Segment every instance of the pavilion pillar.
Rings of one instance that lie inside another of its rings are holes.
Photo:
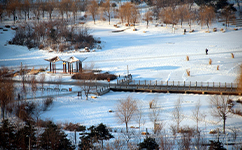
[[[80,60],[79,65],[79,72],[82,73],[82,62]]]
[[[50,73],[51,71],[51,65],[52,65],[50,61]]]
[[[55,74],[56,72],[56,64],[54,64],[55,68],[54,71],[55,69]]]
[[[67,68],[69,74],[70,72],[70,63],[68,61],[68,70]]]
[[[72,71],[72,75],[74,71],[73,68],[73,63],[71,63]]]
[[[78,60],[76,63],[76,72],[80,72],[78,70]]]

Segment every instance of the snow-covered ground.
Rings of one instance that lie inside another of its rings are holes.
[[[70,53],[59,53],[33,49],[29,50],[25,47],[12,45],[5,45],[7,41],[11,39],[15,31],[4,31],[0,30],[0,66],[6,66],[16,68],[20,67],[21,61],[25,65],[29,65],[39,67],[48,67],[49,63],[43,59],[56,56],[64,57],[67,56],[88,57],[82,64],[87,65],[94,64],[94,68],[112,73],[118,75],[127,75],[127,68],[135,80],[181,81],[216,82],[235,82],[238,72],[239,66],[242,62],[242,27],[235,31],[234,26],[230,26],[224,33],[219,30],[225,27],[220,23],[214,23],[210,28],[211,33],[205,33],[207,28],[196,25],[191,26],[196,32],[183,34],[184,29],[189,30],[188,25],[184,24],[182,29],[178,24],[174,34],[171,26],[155,27],[155,23],[151,23],[147,29],[145,23],[138,23],[136,27],[138,31],[133,31],[133,27],[128,28],[119,23],[120,29],[112,26],[118,22],[118,20],[108,25],[108,22],[98,21],[94,25],[92,21],[86,23],[92,30],[93,37],[100,37],[102,49],[87,53],[74,52]],[[181,126],[186,126],[195,127],[196,123],[192,115],[192,111],[199,100],[202,106],[201,111],[205,115],[199,126],[206,134],[212,129],[222,128],[222,121],[212,117],[209,110],[209,101],[210,95],[178,94],[142,93],[116,92],[112,91],[102,96],[99,96],[95,99],[89,98],[88,100],[78,97],[76,93],[64,96],[56,96],[54,99],[54,104],[51,110],[44,112],[41,116],[42,119],[48,118],[56,122],[66,122],[79,123],[86,126],[96,125],[103,123],[112,128],[124,128],[126,124],[120,124],[114,113],[107,112],[111,109],[115,111],[117,105],[120,100],[130,96],[138,101],[141,106],[144,113],[145,122],[141,127],[142,131],[147,128],[152,132],[153,125],[149,118],[149,102],[155,98],[162,109],[160,119],[164,124],[164,129],[169,133],[171,125],[176,123],[172,120],[171,113],[178,98],[182,101],[182,108],[185,119],[182,121]],[[236,128],[240,130],[240,135],[242,135],[242,117],[234,115],[227,119],[226,124],[226,129]],[[59,78],[45,72],[47,80],[53,80]],[[71,81],[70,75],[65,75],[60,78],[66,81]],[[138,127],[138,122],[132,121],[128,125]],[[242,97],[236,96],[231,96],[231,99],[236,100]],[[188,68],[191,72],[191,76],[187,76],[186,71]],[[211,32],[214,27],[218,28],[218,32]],[[126,29],[124,32],[114,32],[111,31]],[[61,68],[63,63],[57,63],[57,67]],[[208,48],[208,55],[205,55],[205,48]],[[71,86],[75,91],[80,87]],[[70,86],[60,85],[64,88],[70,88]],[[212,65],[209,65],[209,59],[212,59]],[[0,26],[9,23],[4,21]],[[189,56],[190,60],[186,61],[186,56]],[[41,96],[41,92],[38,93],[36,97]],[[235,58],[230,57],[232,52]],[[242,108],[238,103],[237,108]],[[219,70],[216,69],[219,64]],[[41,99],[36,100],[41,101]]]

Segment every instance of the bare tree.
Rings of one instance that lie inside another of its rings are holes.
[[[224,7],[226,8],[223,8],[222,13],[221,13],[223,18],[225,18],[226,27],[226,29],[228,25],[229,27],[229,23],[230,19],[235,18],[235,13],[233,13],[237,11],[236,10],[232,5],[234,4],[230,4],[230,5]]]
[[[215,17],[215,11],[213,7],[211,6],[202,6],[204,7],[200,7],[200,11],[199,13],[200,17],[201,27],[205,24],[207,25],[208,31],[209,29],[209,25],[211,25],[213,20]]]
[[[54,10],[56,2],[54,1],[56,0],[48,0],[47,5],[45,7],[47,11],[49,14],[49,18],[51,21],[52,17],[52,14]]]
[[[123,99],[121,99],[117,105],[117,108],[116,115],[121,123],[125,123],[126,127],[126,131],[128,134],[128,123],[129,123],[131,119],[133,119],[135,112],[136,114],[137,108],[137,104],[136,99],[135,101],[132,97],[128,96],[127,98]]]
[[[138,20],[139,16],[139,12],[138,8],[134,5],[131,5],[130,10],[130,14],[129,14],[130,16],[130,20],[133,24],[135,28],[135,25]]]
[[[4,121],[5,117],[5,112],[6,108],[9,104],[13,102],[14,98],[14,87],[13,82],[11,77],[6,79],[7,78],[5,78],[8,73],[9,73],[9,69],[4,67],[3,67],[1,68],[0,69],[0,102],[2,118]]]
[[[39,8],[42,12],[42,16],[44,19],[45,11],[47,11],[47,5],[46,7],[47,3],[41,0],[40,0],[39,4]]]
[[[28,0],[24,0],[22,4],[21,5],[21,10],[24,11],[25,19],[26,22],[26,18],[28,14],[28,19],[29,19],[30,5],[30,1]]]
[[[136,114],[137,114],[135,118],[136,118],[136,121],[139,125],[139,130],[141,128],[141,124],[143,124],[144,126],[145,122],[143,108],[143,107],[140,103],[138,106],[137,104],[137,110]]]
[[[37,89],[37,81],[35,76],[33,75],[31,78],[31,89],[33,93],[35,99],[35,97]]]
[[[192,113],[197,125],[197,128],[196,129],[198,133],[198,127],[200,119],[201,121],[202,115],[200,111],[201,106],[200,102],[200,98],[199,100],[195,106],[195,107],[192,111]]]
[[[113,9],[112,9],[111,5],[110,0],[108,0],[102,4],[102,11],[104,15],[108,18],[109,24],[110,25],[111,14]]]
[[[73,1],[71,5],[72,14],[73,14],[74,22],[74,24],[77,16],[78,8],[78,3],[75,1]]]
[[[40,82],[43,89],[44,86],[45,78],[45,74],[41,74],[39,78],[39,82]]]
[[[2,23],[2,19],[4,15],[5,8],[4,4],[0,4],[0,20]]]
[[[93,19],[95,25],[95,23],[96,17],[98,13],[98,7],[99,9],[98,4],[95,0],[92,0],[88,6],[88,11],[91,15]]]
[[[180,148],[180,149],[189,150],[192,143],[192,137],[193,139],[195,129],[191,128],[187,126],[185,126],[184,128],[183,126],[181,133],[181,137],[179,141],[178,139],[178,144]]]
[[[189,10],[188,5],[182,5],[178,7],[177,10],[177,16],[180,20],[181,24],[181,29],[182,27],[182,23],[185,21],[187,21],[189,13]]]
[[[211,115],[221,120],[223,120],[223,132],[225,135],[225,130],[226,120],[230,115],[231,114],[230,110],[228,106],[229,106],[228,99],[229,101],[229,97],[220,95],[221,96],[211,96],[210,99],[210,107]]]
[[[172,24],[172,27],[178,23],[179,18],[177,16],[177,11],[171,7],[166,7],[168,8],[165,8],[161,11],[160,16],[163,21],[166,25],[168,24]]]
[[[146,29],[147,27],[148,29],[149,21],[152,21],[153,20],[152,15],[153,13],[151,11],[147,11],[144,15],[144,19],[143,17],[144,21],[146,21],[147,25]]]
[[[160,117],[162,110],[161,105],[160,107],[157,103],[157,99],[153,99],[152,102],[152,110],[149,115],[150,121],[152,121],[154,125],[154,132],[155,134],[162,130],[163,125],[160,119]]]
[[[119,16],[123,24],[124,21],[126,21],[129,26],[131,22],[135,24],[138,18],[139,13],[135,5],[130,2],[127,2],[125,3],[120,7],[119,12]]]
[[[159,144],[161,149],[164,150],[173,150],[174,149],[175,141],[172,139],[166,136],[160,135],[160,140],[161,138],[160,144]]]
[[[17,8],[19,5],[19,1],[17,0],[9,0],[7,3],[7,4],[6,8],[9,15],[11,15],[9,14],[13,15],[14,24],[15,24],[17,9]]]
[[[189,9],[189,13],[187,14],[188,22],[190,29],[191,30],[192,23],[198,18],[197,15],[198,17],[197,12],[198,11]]]
[[[181,122],[183,121],[184,117],[182,113],[181,100],[181,98],[177,98],[179,99],[175,102],[174,106],[175,104],[175,107],[172,112],[172,117],[175,122],[176,122],[177,126],[177,133],[179,131],[179,127]]]
[[[59,4],[58,7],[59,13],[61,14],[62,18],[63,21],[64,19],[64,14],[65,10],[66,0],[62,0],[57,4]]]

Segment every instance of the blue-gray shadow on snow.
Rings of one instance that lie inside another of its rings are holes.
[[[148,67],[136,68],[136,70],[174,70],[180,68],[180,66],[157,66],[155,67]]]

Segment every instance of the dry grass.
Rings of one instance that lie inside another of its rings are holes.
[[[189,61],[189,56],[186,56],[186,60]]]
[[[217,70],[219,70],[219,65],[217,65]]]
[[[212,59],[209,59],[209,65],[212,65]]]
[[[187,76],[190,76],[190,70],[188,69],[186,70]]]
[[[237,80],[237,86],[238,86],[237,90],[240,92],[242,92],[242,65],[240,65],[240,71],[236,80]]]
[[[234,58],[234,54],[232,53],[231,52],[231,57]]]

